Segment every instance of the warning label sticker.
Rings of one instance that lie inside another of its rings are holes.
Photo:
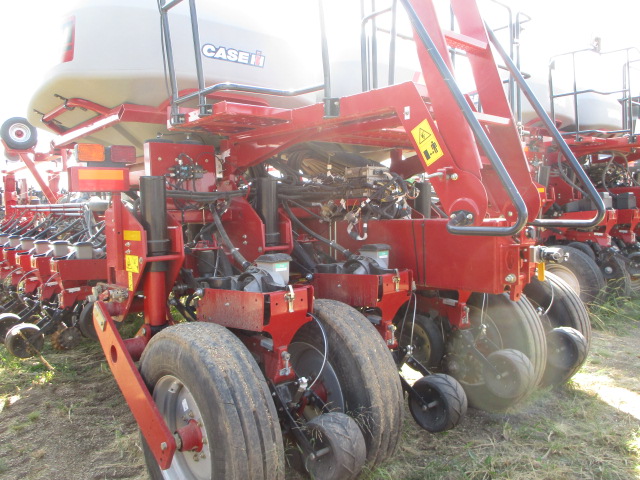
[[[135,255],[125,255],[125,267],[126,271],[135,273],[139,273],[139,261],[137,256]]]
[[[425,118],[419,125],[412,129],[411,133],[418,147],[426,166],[429,166],[443,156],[442,150],[438,142],[428,121]]]

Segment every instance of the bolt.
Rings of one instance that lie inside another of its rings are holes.
[[[515,283],[517,279],[515,274],[511,273],[512,274],[508,274],[505,278],[505,282],[507,283],[511,283],[511,284]]]
[[[190,412],[189,410],[188,415],[190,418],[194,418],[194,414],[191,410]]]
[[[451,174],[449,178],[454,181],[458,180],[459,176],[457,173],[452,173],[454,174]]]
[[[508,210],[507,215],[508,217],[512,217],[513,216],[513,212],[509,211]]]
[[[160,445],[161,450],[163,451],[167,450],[168,446],[166,442],[162,442]]]
[[[469,213],[466,215],[466,219],[469,220],[473,220],[473,214]]]
[[[193,457],[193,459],[196,463],[197,462],[200,460],[199,455],[198,453],[195,453]]]
[[[200,458],[204,459],[205,457],[206,459],[206,456],[204,452],[201,452],[200,454]]]
[[[613,273],[613,268],[609,266],[605,267],[604,268],[604,273],[607,273],[605,274],[609,275]]]

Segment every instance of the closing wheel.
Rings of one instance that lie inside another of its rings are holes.
[[[203,323],[187,323],[166,328],[152,338],[142,355],[140,372],[170,430],[176,432],[189,425],[192,419],[198,422],[201,451],[176,451],[169,469],[161,471],[145,441],[142,446],[151,479],[229,479],[233,480],[258,479],[284,479],[284,460],[283,443],[276,410],[265,381],[255,361],[241,342],[228,330],[218,325]]]
[[[470,406],[483,410],[499,412],[508,409],[529,395],[542,378],[546,364],[547,348],[543,325],[533,306],[524,296],[517,302],[512,301],[505,295],[493,295],[473,294],[469,300],[471,332],[476,338],[475,347],[486,356],[497,350],[512,349],[523,353],[529,360],[533,367],[533,381],[529,389],[519,397],[511,398],[496,395],[486,384],[482,365],[478,360],[464,354],[464,350],[459,345],[459,340],[454,336],[449,347],[449,354],[446,358],[449,371],[463,386]]]
[[[575,374],[585,362],[588,354],[588,344],[584,336],[576,329],[569,327],[559,327],[550,331],[547,336],[548,348],[548,363],[541,383],[546,386],[563,384]]]
[[[578,371],[586,359],[591,341],[591,325],[588,313],[585,306],[578,296],[563,280],[552,274],[546,273],[544,283],[535,278],[525,288],[524,292],[541,314],[541,318],[545,327],[548,349],[548,359],[543,381],[543,385],[557,385],[565,382]],[[563,373],[557,370],[561,367],[551,365],[551,353],[550,348],[555,348],[556,341],[548,337],[557,327],[568,327],[572,330],[576,330],[585,341],[585,354],[580,364],[565,363],[567,371]]]
[[[632,293],[632,282],[631,277],[626,267],[624,260],[616,254],[612,254],[607,260],[601,262],[600,267],[603,273],[604,278],[606,282],[606,295],[611,298],[626,297],[631,297]]]
[[[416,314],[413,329],[413,342],[411,339],[412,330],[411,325],[411,320],[409,317],[403,322],[402,318],[398,323],[398,329],[400,332],[399,342],[401,346],[408,346],[412,341],[413,347],[412,356],[427,368],[431,368],[439,366],[444,355],[445,349],[445,345],[442,333],[433,318],[420,314]]]
[[[460,421],[467,411],[467,397],[461,384],[450,375],[442,374],[433,374],[421,378],[414,383],[412,387],[420,396],[421,400],[409,394],[409,409],[414,419],[419,426],[428,431],[434,433],[445,431],[454,428]]]
[[[83,308],[79,316],[77,326],[84,337],[94,340],[98,340],[97,334],[93,320],[93,310],[94,302],[88,302]]]
[[[62,326],[51,335],[51,342],[54,349],[59,350],[69,350],[75,348],[82,340],[82,335],[80,331],[77,327],[70,327]]]
[[[11,313],[2,313],[0,316],[0,339],[3,343],[9,330],[14,326],[21,323],[21,318],[17,314]]]
[[[501,398],[510,399],[519,399],[530,390],[534,387],[534,377],[533,366],[528,358],[521,352],[511,349],[504,349],[492,352],[487,358],[488,364],[483,365],[483,374],[486,386],[492,393]]]
[[[318,380],[312,388],[328,405],[330,409],[344,412],[355,419],[363,432],[367,448],[367,463],[372,466],[382,462],[390,457],[395,451],[400,438],[403,412],[403,396],[399,378],[393,359],[381,336],[365,316],[343,303],[325,299],[317,299],[314,303],[316,316],[326,335],[328,346],[328,356],[324,367],[320,373],[325,350],[322,330],[315,321],[305,324],[296,334],[289,348],[293,368],[297,375]],[[314,412],[304,412],[308,419]]]
[[[20,117],[14,117],[5,121],[0,128],[0,136],[8,148],[16,150],[28,150],[37,144],[37,131],[34,126],[29,123],[27,119]]]
[[[8,332],[5,339],[5,345],[8,351],[13,355],[20,358],[29,358],[40,353],[44,346],[44,336],[41,330],[36,325],[28,323],[19,323],[11,328]]]
[[[355,420],[344,413],[330,412],[317,416],[305,424],[305,429],[316,453],[308,456],[305,462],[305,468],[314,480],[348,480],[355,479],[361,471],[366,461],[366,446],[363,434]]]
[[[605,293],[605,279],[600,269],[593,258],[582,251],[570,246],[561,246],[562,250],[570,255],[567,260],[558,264],[550,263],[545,266],[546,270],[556,275],[566,282],[579,296],[582,301],[587,304],[598,303],[602,303]]]

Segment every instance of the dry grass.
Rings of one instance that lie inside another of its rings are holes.
[[[493,414],[471,410],[458,428],[442,434],[432,435],[419,429],[406,411],[402,443],[393,461],[361,475],[364,480],[564,480],[584,479],[617,480],[640,479],[640,328],[640,303],[606,304],[594,313],[593,322],[597,328],[588,362],[566,387],[539,391],[516,411],[505,414]],[[36,360],[19,361],[10,357],[0,347],[0,479],[96,479],[115,478],[140,480],[146,478],[137,429],[96,344],[85,343],[78,349],[63,354],[46,349],[45,358],[56,368],[52,374]],[[287,472],[287,479],[301,478],[292,472]]]

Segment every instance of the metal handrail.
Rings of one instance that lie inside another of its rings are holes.
[[[516,211],[516,220],[514,224],[508,227],[468,226],[455,225],[452,218],[447,224],[447,230],[453,234],[481,236],[509,236],[517,234],[525,227],[528,215],[527,207],[518,190],[484,130],[467,101],[466,98],[457,85],[454,78],[414,9],[408,0],[400,0],[403,4],[415,31],[422,42],[427,52],[430,56],[471,129],[477,141],[488,158]]]
[[[194,49],[198,90],[188,94],[180,96],[177,81],[168,17],[168,11],[185,0],[158,0],[160,13],[164,51],[165,56],[164,61],[168,71],[171,89],[171,124],[179,124],[184,122],[184,118],[179,112],[178,106],[197,97],[200,117],[212,114],[211,105],[206,104],[206,96],[216,91],[236,91],[277,96],[295,96],[322,90],[325,85],[318,85],[295,90],[281,90],[256,86],[231,83],[227,82],[205,87],[205,82],[199,45],[200,41],[195,0],[188,0],[192,37]]]
[[[565,135],[575,135],[576,140],[580,140],[580,135],[587,133],[600,133],[596,130],[581,130],[578,103],[579,96],[588,93],[593,93],[599,95],[607,95],[619,93],[623,94],[622,102],[623,104],[622,115],[623,129],[606,132],[612,134],[627,134],[632,142],[633,138],[632,123],[632,106],[628,103],[631,98],[630,64],[638,60],[631,61],[629,55],[631,51],[639,52],[638,48],[632,47],[625,48],[604,52],[600,52],[598,46],[593,47],[559,54],[550,58],[548,79],[549,85],[549,93],[551,112],[551,118],[555,119],[555,99],[569,96],[573,97],[573,107],[576,127],[574,131],[564,132]],[[626,56],[626,61],[623,65],[623,88],[619,90],[607,91],[607,92],[591,89],[577,90],[576,62],[576,54],[585,53],[587,52],[596,52],[601,56],[614,54],[624,52]],[[573,91],[559,94],[554,93],[553,73],[557,59],[571,54],[573,77]]]
[[[562,227],[589,228],[598,225],[604,218],[606,210],[603,200],[584,171],[557,128],[538,100],[513,62],[498,41],[491,29],[485,24],[490,40],[502,58],[519,87],[555,141],[561,152],[585,187],[588,195],[596,206],[596,215],[590,220],[583,220],[565,219],[561,220],[549,219],[537,219],[529,223],[534,226],[549,227]]]

